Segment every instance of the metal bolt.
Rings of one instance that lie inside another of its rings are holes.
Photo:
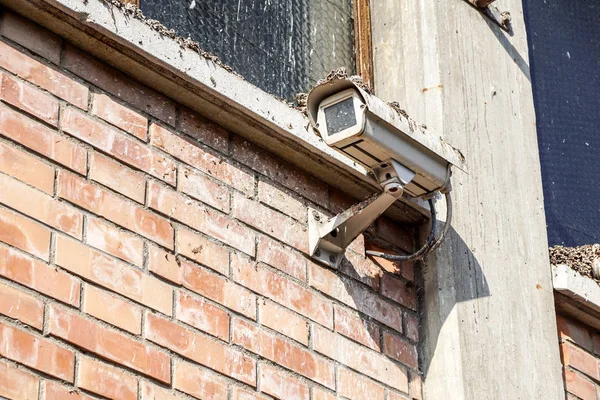
[[[320,257],[321,256],[321,252],[320,249],[316,249],[315,251],[315,255],[316,257]]]
[[[320,216],[317,211],[313,211],[313,216],[316,221],[320,221]]]
[[[333,255],[330,255],[329,257],[329,261],[332,263],[334,263],[336,259],[337,258]]]

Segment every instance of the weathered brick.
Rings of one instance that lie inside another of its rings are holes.
[[[263,262],[288,274],[302,281],[307,282],[307,264],[306,260],[302,254],[290,248],[285,246],[274,240],[265,236],[260,236],[259,239],[257,251],[257,261]]]
[[[578,373],[569,369],[565,369],[564,375],[566,390],[579,398],[587,400],[592,400],[596,399],[596,387],[594,383]]]
[[[8,76],[8,75],[0,73],[0,99],[36,117],[53,126],[57,126],[58,120],[59,105],[58,101],[51,96]]]
[[[252,352],[283,366],[329,388],[335,388],[335,377],[333,364],[322,357],[314,354],[308,350],[279,338],[279,337],[245,321],[235,318],[233,321],[233,343],[241,346]]]
[[[5,208],[0,208],[0,241],[16,247],[48,262],[49,257],[50,237],[50,230],[41,225]]]
[[[315,325],[314,327],[313,346],[316,351],[339,362],[348,367],[357,370],[366,375],[378,381],[404,392],[408,392],[408,379],[406,369],[396,364],[385,356],[342,337],[322,327]]]
[[[88,95],[88,88],[84,86],[63,74],[39,62],[15,49],[4,42],[0,42],[0,67],[5,69],[34,84],[39,86],[60,98],[83,109],[87,109]]]
[[[562,362],[565,367],[569,366],[598,381],[600,377],[600,372],[598,368],[598,360],[592,355],[583,350],[580,349],[568,342],[564,342],[560,344]]]
[[[90,160],[89,179],[97,182],[109,188],[118,192],[131,199],[143,204],[145,199],[146,181],[142,175],[115,160],[97,153],[90,153]]]
[[[227,312],[201,298],[181,291],[177,291],[176,298],[176,319],[214,336],[225,341],[229,341],[229,316]]]
[[[63,302],[78,307],[80,298],[80,285],[79,281],[63,271],[59,271],[39,261],[24,255],[12,249],[0,244],[0,275],[25,286]]]
[[[272,397],[267,397],[255,392],[242,388],[238,386],[234,386],[232,389],[232,396],[231,400],[270,400]]]
[[[377,400],[383,400],[385,395],[384,387],[345,368],[339,368],[338,373],[338,380],[337,382],[338,394],[350,400],[360,400],[364,399]]]
[[[284,372],[264,363],[260,365],[260,391],[268,394],[278,399],[286,399],[309,400],[309,387],[305,384],[290,374]]]
[[[92,114],[96,115],[107,122],[123,130],[144,141],[147,139],[148,119],[136,112],[116,102],[104,94],[94,94],[93,99]]]
[[[374,350],[381,351],[379,342],[380,334],[379,328],[375,324],[344,308],[339,306],[334,306],[334,317],[335,331]]]
[[[175,121],[176,107],[173,101],[124,74],[112,68],[73,46],[68,44],[63,62],[66,69],[108,92],[113,95],[153,116],[174,126]]]
[[[42,330],[43,323],[44,305],[42,301],[18,289],[14,288],[0,282],[0,313],[23,323],[34,327],[39,330]]]
[[[584,348],[589,351],[592,351],[593,347],[592,339],[589,330],[584,325],[565,317],[558,315],[556,316],[559,336],[563,340],[568,340]]]
[[[155,146],[177,158],[189,165],[248,195],[252,194],[254,189],[254,176],[251,174],[225,160],[223,157],[212,154],[196,144],[186,139],[155,124],[150,126],[151,143]]]
[[[395,392],[389,391],[388,394],[388,400],[412,400],[410,399],[404,395]]]
[[[345,256],[340,265],[338,271],[370,287],[375,291],[378,291],[380,286],[380,281],[381,269],[370,260],[370,259],[350,251],[346,251]]]
[[[325,299],[283,276],[270,271],[262,265],[255,266],[250,262],[240,256],[237,255],[232,257],[233,278],[237,282],[258,293],[323,325],[331,328],[333,325],[333,311],[331,302]]]
[[[256,320],[256,296],[249,291],[225,278],[194,265],[186,261],[181,261],[181,282],[183,286],[230,309],[246,316],[252,319]]]
[[[183,398],[165,389],[158,386],[145,381],[141,381],[140,384],[140,400],[180,400]]]
[[[58,193],[59,197],[88,210],[113,222],[118,225],[137,233],[170,249],[174,247],[174,230],[169,221],[146,210],[107,191],[89,183],[71,174],[62,171],[59,175]]]
[[[14,177],[19,180],[37,188],[51,195],[54,189],[54,176],[55,172],[53,167],[40,161],[34,157],[18,149],[0,142],[0,171]]]
[[[131,263],[139,267],[143,265],[143,241],[139,238],[127,232],[121,230],[113,226],[98,218],[89,217],[87,221],[87,244],[117,257],[123,260]]]
[[[378,295],[361,286],[356,282],[348,278],[339,276],[339,275],[314,263],[310,263],[309,284],[313,287],[351,307],[383,323],[400,332],[402,331],[402,310],[397,306],[387,302]]]
[[[191,360],[199,363],[221,373],[248,384],[252,386],[256,386],[256,362],[251,358],[225,344],[211,338],[182,327],[170,321],[152,314],[147,314],[145,328],[146,338],[159,345],[167,348]]]
[[[60,38],[49,31],[15,13],[9,12],[4,12],[2,24],[0,28],[0,35],[1,35],[15,42],[55,64],[59,64],[61,47],[62,43]]]
[[[408,312],[404,314],[405,328],[405,335],[410,339],[416,342],[420,341],[419,340],[419,317],[414,315]]]
[[[160,276],[178,285],[181,283],[180,274],[180,267],[175,255],[167,252],[153,245],[149,245],[148,269],[155,274]]]
[[[300,201],[287,192],[279,189],[269,182],[259,181],[258,186],[258,198],[260,202],[269,206],[303,223],[307,223],[307,207]]]
[[[413,310],[417,310],[417,299],[415,284],[409,284],[399,279],[394,278],[389,274],[384,274],[382,278],[382,294],[387,297]]]
[[[215,243],[193,232],[186,229],[180,228],[177,233],[176,239],[179,253],[224,275],[229,275],[229,252],[226,248]]]
[[[8,206],[30,217],[77,238],[81,239],[83,234],[83,214],[69,205],[58,201],[54,199],[49,195],[32,188],[21,182],[5,175],[0,175],[0,187],[9,188],[11,190],[0,190],[0,203]]]
[[[422,400],[422,378],[420,374],[415,372],[409,372],[409,391],[411,399],[416,400]]]
[[[42,385],[44,389],[42,391],[43,393],[42,400],[95,400],[90,397],[79,392],[77,389],[64,386],[52,381],[44,381]]]
[[[115,129],[95,121],[85,114],[69,107],[64,110],[61,121],[61,128],[69,134],[130,165],[171,184],[175,184],[176,166],[173,162],[162,155],[137,141],[122,134]]]
[[[384,353],[390,357],[414,369],[418,368],[417,350],[415,345],[411,344],[397,336],[384,331],[383,337]]]
[[[131,299],[168,315],[172,315],[172,290],[170,286],[159,280],[143,273],[115,259],[90,248],[83,244],[63,236],[58,236],[56,240],[56,264],[88,280]]]
[[[5,397],[9,399],[20,399],[33,400],[38,399],[39,387],[39,379],[34,375],[23,369],[17,368],[0,361],[0,397]]]
[[[72,170],[81,174],[86,174],[86,150],[56,133],[51,129],[40,123],[34,121],[15,111],[0,104],[0,135],[4,136],[19,143],[24,146]]]
[[[128,374],[123,371],[106,364],[85,356],[83,356],[79,359],[78,380],[78,386],[81,388],[108,398],[114,399],[133,400],[137,400],[137,379]]]
[[[308,347],[308,339],[309,329],[307,321],[290,311],[268,300],[259,301],[260,323],[297,341]]]
[[[187,108],[180,108],[179,123],[178,127],[180,131],[225,154],[228,154],[228,148],[229,136],[227,131],[218,125],[206,119],[197,113]]]
[[[178,181],[179,183],[179,190],[196,199],[202,202],[218,209],[226,213],[228,213],[230,209],[230,196],[229,189],[209,179],[205,176],[199,173],[195,172],[188,168],[180,168]]]
[[[61,306],[51,305],[48,314],[48,331],[50,335],[59,338],[104,358],[133,369],[167,384],[171,382],[170,359],[166,353],[155,349],[144,343],[136,341],[123,334],[86,319]]]
[[[236,136],[232,141],[231,149],[233,157],[245,165],[262,174],[298,194],[318,204],[327,204],[328,200],[328,187],[322,182],[293,166],[287,161],[278,158],[257,146],[241,138]]]
[[[7,325],[0,322],[0,354],[1,356],[68,382],[73,382],[75,366],[75,356],[73,352],[67,349],[60,347],[53,343],[43,338],[35,336],[29,333]]]
[[[379,217],[375,223],[375,233],[378,238],[383,238],[388,242],[409,253],[415,252],[415,236],[414,232],[403,227],[399,224],[386,217]]]
[[[296,221],[257,202],[235,193],[232,210],[232,215],[239,220],[242,221],[264,233],[277,239],[305,253],[308,253],[308,229]]]
[[[218,375],[207,370],[198,367],[189,363],[177,360],[174,367],[173,388],[191,395],[199,399],[227,400],[228,396],[228,384],[226,380]]]
[[[205,207],[194,201],[186,199],[176,192],[153,182],[149,189],[149,207],[162,213],[178,221],[217,239],[233,247],[250,255],[255,255],[255,236],[253,231],[235,221],[228,218],[223,214]]]
[[[137,335],[141,334],[141,323],[142,313],[141,308],[125,301],[95,287],[87,284],[82,305],[82,311],[115,326]]]

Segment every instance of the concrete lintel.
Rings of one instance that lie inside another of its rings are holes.
[[[556,297],[557,308],[564,313],[566,313],[579,320],[600,330],[600,285],[592,279],[584,276],[580,274],[566,265],[557,265],[553,267],[553,289],[562,295]]]
[[[21,14],[61,36],[102,60],[164,94],[208,117],[226,128],[280,156],[331,185],[358,199],[362,199],[379,190],[378,186],[363,167],[328,147],[311,129],[307,117],[302,113],[192,50],[182,47],[173,39],[163,36],[142,21],[134,18],[101,0],[0,0],[0,4]],[[389,209],[386,215],[399,222],[414,225],[422,224],[429,215],[425,202],[404,198]]]

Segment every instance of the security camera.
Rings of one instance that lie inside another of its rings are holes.
[[[464,159],[461,153],[410,120],[404,111],[389,105],[371,94],[362,86],[347,78],[324,81],[311,89],[307,99],[307,110],[312,127],[320,134],[325,143],[370,170],[384,191],[380,194],[372,197],[329,219],[325,219],[313,211],[309,211],[309,241],[312,256],[325,264],[336,266],[340,262],[346,247],[397,199],[404,193],[415,198],[428,199],[434,213],[432,198],[436,192],[444,193],[449,200],[451,169],[453,165],[465,171]],[[426,253],[424,249],[419,256]],[[429,248],[434,247],[431,241]]]

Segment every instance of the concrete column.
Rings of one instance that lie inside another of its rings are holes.
[[[470,173],[455,172],[453,179],[454,216],[452,233],[434,257],[429,258],[424,268],[424,289],[421,364],[424,374],[425,399],[564,399],[549,260],[527,43],[521,0],[504,0],[493,3],[512,14],[513,36],[507,34],[464,0],[381,0],[371,2],[376,94],[386,100],[398,100],[411,116],[464,152]],[[443,209],[443,200],[437,206]]]

